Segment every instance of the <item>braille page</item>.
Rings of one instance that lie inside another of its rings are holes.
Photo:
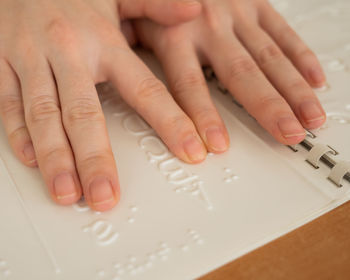
[[[209,155],[204,163],[197,165],[185,164],[173,156],[150,127],[131,109],[124,103],[116,92],[107,85],[99,86],[100,97],[106,117],[108,129],[117,163],[122,191],[121,201],[115,209],[106,213],[92,212],[83,202],[67,207],[56,206],[50,198],[39,172],[25,167],[13,156],[2,128],[0,134],[0,179],[1,185],[0,208],[0,279],[99,279],[113,280],[136,279],[192,279],[204,274],[300,226],[348,200],[349,185],[345,185],[342,192],[333,193],[334,186],[325,179],[326,170],[314,171],[305,161],[305,154],[293,152],[288,148],[277,143],[269,136],[240,108],[217,90],[214,83],[210,83],[213,99],[227,126],[232,142],[230,150],[223,155]],[[346,1],[299,1],[275,1],[278,8],[289,15],[288,20],[298,17],[293,12],[300,10],[307,19],[310,12],[336,2],[339,11],[345,11]],[[329,91],[323,92],[332,96],[346,91],[348,76],[342,72],[333,72]],[[141,51],[140,55],[158,75],[162,76],[158,65],[149,53]],[[339,129],[330,139],[349,135],[348,125],[343,123],[345,129]],[[347,95],[343,94],[340,101],[333,97],[341,106],[348,103]],[[337,121],[330,121],[324,131],[331,130],[338,125]],[[320,36],[312,35],[310,45],[319,43]],[[327,20],[320,19],[318,29],[322,30],[322,24],[327,26]],[[349,146],[343,145],[342,152],[349,153]],[[332,111],[346,113],[346,106],[342,112],[338,106]],[[343,18],[335,17],[341,25]]]

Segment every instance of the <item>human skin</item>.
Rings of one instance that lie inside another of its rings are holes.
[[[135,34],[129,32],[129,37],[134,40],[139,39],[143,46],[152,49],[160,61],[165,72],[171,93],[178,104],[191,119],[208,150],[214,152],[221,152],[227,149],[229,140],[226,129],[211,100],[201,67],[208,64],[212,67],[220,81],[246,110],[278,141],[287,145],[299,143],[305,138],[305,129],[314,129],[319,127],[326,121],[326,115],[312,88],[319,88],[325,86],[326,79],[319,62],[314,54],[266,0],[202,0],[202,14],[192,21],[177,26],[165,27],[144,19],[133,21]],[[178,120],[179,125],[185,125],[183,120]]]
[[[112,81],[128,103],[142,114],[155,118],[160,116],[168,123],[179,115],[183,114],[164,87],[164,96],[160,109],[145,107],[147,97],[160,83],[129,47],[119,25],[122,20],[140,17],[148,17],[162,24],[174,24],[192,19],[200,13],[201,5],[196,1],[182,0],[0,0],[0,114],[11,145],[18,158],[26,165],[32,167],[39,167],[45,182],[54,201],[64,205],[71,204],[80,199],[82,194],[92,209],[100,211],[111,209],[119,201],[120,191],[116,166],[107,133],[105,121],[95,86],[99,82]],[[174,136],[180,147],[184,139]],[[167,130],[168,135],[174,135],[179,132]]]
[[[102,211],[112,209],[120,197],[120,192],[115,162],[110,146],[104,119],[95,88],[97,82],[111,81],[124,99],[154,128],[173,153],[185,162],[198,163],[205,159],[207,151],[220,153],[228,149],[229,141],[226,129],[210,98],[201,69],[201,65],[212,65],[217,75],[224,84],[257,120],[282,144],[296,144],[306,136],[303,128],[316,128],[324,122],[325,114],[311,88],[324,86],[325,78],[317,59],[282,19],[264,0],[222,0],[202,1],[202,5],[192,1],[136,0],[101,1],[93,0],[36,0],[1,0],[0,5],[0,61],[0,112],[12,147],[18,157],[26,164],[33,167],[38,165],[53,199],[60,204],[70,204],[75,202],[83,195],[92,209]],[[133,22],[137,32],[133,38],[131,26],[125,21],[122,28],[131,40],[138,38],[144,45],[153,49],[161,61],[169,81],[170,93],[130,49],[120,30],[120,22],[126,19],[147,16],[160,24],[145,19]],[[192,22],[170,27],[164,26],[196,18]],[[315,114],[315,106],[321,111]],[[318,73],[317,77],[309,73]]]

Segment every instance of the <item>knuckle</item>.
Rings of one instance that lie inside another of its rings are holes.
[[[287,86],[291,92],[296,92],[294,93],[299,94],[308,91],[309,87],[305,80],[304,80],[300,78],[300,79],[295,80],[290,82]]]
[[[271,44],[264,47],[259,51],[258,60],[260,65],[265,65],[269,63],[280,59],[283,58],[283,54],[281,50],[274,44]]]
[[[205,9],[205,11],[204,15],[207,28],[214,34],[221,34],[222,32],[223,26],[226,26],[226,18],[224,17],[222,17],[222,13],[219,8],[212,5],[211,5],[210,9],[208,8]]]
[[[286,25],[282,27],[277,31],[277,36],[283,40],[284,41],[289,40],[291,38],[296,38],[297,36],[296,32],[290,27],[287,25]]]
[[[216,119],[218,115],[218,114],[215,108],[211,107],[199,107],[193,109],[193,114],[194,118],[203,122],[207,121],[208,120]]]
[[[162,32],[161,40],[164,42],[162,45],[174,45],[174,44],[178,45],[182,42],[184,37],[183,34],[182,29],[178,27],[174,27],[166,29]]]
[[[94,20],[94,26],[96,26],[96,32],[104,43],[108,45],[117,46],[126,46],[128,45],[126,40],[124,36],[121,32],[116,26],[116,25],[109,21],[99,17],[95,19]]]
[[[243,56],[235,58],[229,63],[228,75],[230,76],[228,78],[230,79],[239,77],[243,75],[249,74],[250,75],[255,75],[259,73],[259,69],[255,62],[248,56]]]
[[[164,118],[162,126],[167,131],[171,130],[172,131],[186,131],[193,127],[192,124],[192,123],[188,117],[185,115],[182,114],[174,116]]]
[[[14,57],[20,58],[19,59],[18,64],[22,66],[30,65],[34,63],[36,58],[38,57],[38,49],[35,42],[34,41],[29,35],[26,35],[22,37],[24,38],[18,38],[14,40],[12,49],[9,50],[9,53]]]
[[[54,97],[49,96],[45,95],[41,95],[32,99],[32,100],[26,113],[26,120],[33,124],[36,123],[49,120],[54,118],[55,119],[59,119],[60,117],[60,109],[58,104]]]
[[[150,77],[142,80],[141,80],[136,88],[136,107],[139,108],[144,106],[148,103],[158,99],[158,98],[163,96],[166,91],[166,89],[164,85],[161,81],[154,77]]]
[[[277,109],[285,108],[286,103],[284,99],[278,96],[266,96],[258,99],[254,107],[257,112],[259,111],[270,112],[272,113]]]
[[[107,164],[109,166],[113,166],[114,164],[114,158],[110,149],[106,149],[106,150],[91,152],[83,156],[82,159],[77,162],[78,165],[85,170],[89,169],[94,168],[97,166],[103,166]]]
[[[39,145],[38,147],[37,154],[38,158],[40,158],[42,162],[46,163],[58,161],[56,162],[62,162],[62,159],[71,157],[71,152],[70,148],[66,147],[55,147],[51,149],[41,149]]]
[[[17,128],[10,132],[9,131],[8,137],[10,141],[10,142],[14,142],[18,139],[20,139],[27,135],[28,132],[26,126],[21,126]]]
[[[64,124],[69,126],[78,123],[90,121],[95,122],[104,122],[104,116],[100,106],[96,101],[91,99],[92,98],[79,98],[75,100],[65,107],[62,112]]]
[[[7,96],[2,96],[0,99],[0,109],[1,113],[5,118],[14,115],[23,115],[23,110],[24,112],[22,100],[19,96],[15,95],[5,95]]]
[[[202,72],[194,70],[190,70],[192,71],[184,72],[179,79],[174,82],[173,89],[173,93],[177,95],[182,93],[183,92],[188,92],[188,90],[196,89],[205,87],[206,86],[206,82],[202,73]]]
[[[51,41],[58,45],[63,46],[62,45],[66,47],[75,45],[76,39],[74,32],[75,33],[73,28],[67,19],[62,16],[51,19],[49,22],[48,22],[45,29],[48,37]]]
[[[295,56],[298,58],[302,58],[303,59],[307,57],[317,58],[316,57],[316,56],[313,51],[309,50],[311,49],[305,48],[303,47],[301,50],[297,51]]]

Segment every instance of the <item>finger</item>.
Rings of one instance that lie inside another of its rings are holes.
[[[61,116],[55,85],[50,68],[45,58],[38,55],[29,55],[21,59],[21,62],[16,65],[20,80],[23,94],[23,100],[25,115],[25,119],[31,136],[38,161],[39,167],[53,199],[60,204],[72,204],[81,198],[81,189],[78,176],[75,168],[73,155],[62,125]]]
[[[121,22],[121,27],[120,25],[121,30],[129,45],[129,46],[133,46],[136,45],[137,41],[137,38],[135,33],[134,32],[131,21],[126,20]]]
[[[159,81],[140,59],[131,51],[123,51],[120,49],[115,49],[109,56],[108,61],[112,61],[112,63],[106,64],[108,69],[109,77],[119,91],[124,100],[140,114],[156,131],[165,143],[175,155],[184,161],[190,163],[196,163],[204,160],[206,156],[206,149],[193,123],[188,116],[184,113],[171,96],[161,81]]]
[[[240,25],[237,29],[237,33],[245,46],[250,52],[256,62],[277,90],[281,93],[293,110],[305,128],[312,129],[319,127],[325,122],[326,115],[318,99],[313,91],[304,79],[271,38],[258,26],[254,25],[250,26],[244,25]],[[250,39],[254,37],[254,41]]]
[[[147,17],[161,24],[172,25],[191,20],[200,14],[201,10],[201,3],[197,0],[130,0],[121,0],[119,6],[119,14],[121,19],[134,18]]]
[[[265,77],[251,57],[236,38],[230,38],[226,36],[213,40],[214,44],[210,46],[206,53],[219,79],[234,96],[258,122],[280,142],[289,145],[298,143],[304,139],[305,135],[305,131],[286,102],[269,82]],[[208,51],[215,48],[215,53]],[[215,55],[220,52],[220,55]]]
[[[26,165],[32,167],[36,167],[37,163],[34,149],[25,121],[23,104],[21,95],[21,91],[18,79],[12,68],[10,66],[5,60],[0,60],[0,113],[11,147],[18,158]]]
[[[119,200],[120,196],[120,191],[118,179],[117,170],[108,135],[104,117],[93,79],[85,64],[77,52],[65,53],[64,50],[62,55],[56,54],[51,57],[50,61],[56,78],[62,110],[62,115],[64,127],[70,141],[74,153],[76,164],[83,190],[85,199],[92,209],[99,211],[105,211],[114,207]]]
[[[226,128],[211,99],[207,85],[199,62],[194,49],[191,45],[186,42],[180,45],[170,45],[155,50],[162,63],[170,88],[171,93],[176,101],[184,111],[193,121],[200,135],[207,147],[208,151],[216,153],[220,153],[226,151],[229,145],[229,137]]]
[[[272,8],[268,1],[262,1],[262,5],[260,17],[260,23],[262,27],[273,39],[309,83],[312,87],[319,88],[324,86],[326,82],[326,78],[321,66],[316,56],[306,45],[291,27],[290,27],[282,16]]]

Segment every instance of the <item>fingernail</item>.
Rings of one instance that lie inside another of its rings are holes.
[[[322,87],[325,83],[326,78],[322,70],[318,69],[319,68],[315,68],[311,70],[309,75],[314,85],[318,87]]]
[[[196,6],[200,5],[200,2],[198,0],[181,0],[182,3],[186,5],[191,6],[198,5]]]
[[[301,125],[296,119],[291,117],[286,117],[288,118],[283,118],[279,120],[278,125],[281,132],[285,139],[286,138],[288,139],[293,138],[300,138],[305,137],[305,131]]]
[[[78,195],[74,180],[71,174],[67,173],[64,173],[57,176],[56,177],[54,181],[54,191],[57,199],[60,200],[75,197]]]
[[[192,162],[198,162],[204,160],[206,156],[206,149],[205,149],[203,144],[194,136],[192,136],[184,142],[184,150],[188,157]]]
[[[300,106],[300,112],[302,117],[306,123],[311,125],[315,127],[322,125],[325,119],[325,116],[323,110],[315,103],[311,101],[303,102]]]
[[[206,133],[207,143],[211,150],[218,152],[223,152],[227,150],[227,146],[228,146],[226,139],[223,132],[221,131],[223,130],[218,127],[212,127],[208,129],[207,129]]]
[[[90,192],[91,198],[93,205],[97,206],[100,205],[108,204],[115,200],[114,192],[112,188],[111,184],[109,180],[105,178],[96,178],[90,185]]]
[[[25,158],[28,163],[34,163],[36,162],[36,158],[34,148],[32,144],[33,143],[28,143],[24,145],[23,153]]]

